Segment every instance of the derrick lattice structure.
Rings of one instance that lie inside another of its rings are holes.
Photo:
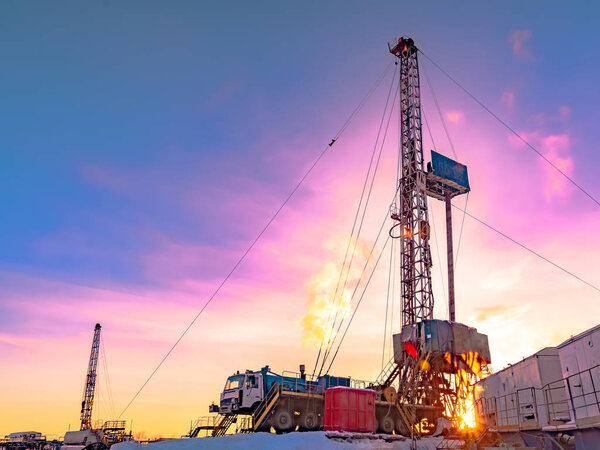
[[[97,369],[99,353],[101,326],[100,324],[95,324],[94,333],[91,350],[83,396],[81,414],[81,430],[91,429],[91,424],[93,404],[96,385]]]
[[[431,255],[429,241],[430,229],[428,217],[426,182],[422,144],[421,109],[418,57],[418,51],[412,39],[400,38],[394,47],[390,46],[390,51],[399,58],[400,64],[401,169],[397,199],[391,213],[392,218],[399,222],[394,226],[399,229],[400,245],[400,259],[402,308],[402,325],[410,325],[433,317],[433,298],[431,280]]]
[[[449,426],[458,429],[471,426],[472,399],[471,383],[483,375],[490,360],[487,338],[476,330],[455,321],[454,309],[452,233],[450,209],[452,198],[470,191],[466,167],[432,150],[432,160],[425,172],[422,142],[421,111],[418,51],[412,39],[403,37],[389,45],[389,51],[398,58],[400,67],[400,165],[401,173],[395,202],[390,215],[396,222],[389,234],[399,240],[402,310],[402,331],[393,336],[395,367],[382,374],[382,394],[389,399],[394,397],[386,394],[394,381],[398,379],[396,403],[403,412],[402,417],[411,434],[433,433]],[[450,321],[434,320],[431,272],[430,227],[428,217],[428,196],[446,201],[449,272]]]

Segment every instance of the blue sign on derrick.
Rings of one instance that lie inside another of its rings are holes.
[[[426,175],[427,183],[427,194],[443,201],[447,192],[452,197],[471,191],[470,190],[467,167],[439,153],[431,150],[431,161],[428,165],[428,170]]]

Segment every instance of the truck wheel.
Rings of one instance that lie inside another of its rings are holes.
[[[289,411],[283,409],[276,412],[272,420],[272,424],[275,429],[279,431],[286,431],[292,428],[293,422],[292,416]]]
[[[378,421],[379,431],[386,434],[391,434],[394,430],[394,421],[390,415],[386,415],[388,416],[381,417]]]
[[[302,429],[308,431],[312,431],[317,429],[319,425],[319,421],[318,417],[315,413],[311,412],[310,412],[303,414],[301,418]]]
[[[395,430],[397,434],[405,437],[409,437],[411,435],[410,430],[407,426],[402,418],[401,417],[396,420],[396,423]]]

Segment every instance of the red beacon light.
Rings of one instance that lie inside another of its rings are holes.
[[[405,342],[404,345],[406,351],[408,355],[414,359],[417,359],[418,355],[418,353],[414,345],[410,342]]]

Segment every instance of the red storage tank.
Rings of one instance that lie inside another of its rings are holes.
[[[333,387],[325,390],[325,406],[324,429],[328,431],[376,432],[375,406],[375,391],[364,389],[354,389],[346,387]]]

